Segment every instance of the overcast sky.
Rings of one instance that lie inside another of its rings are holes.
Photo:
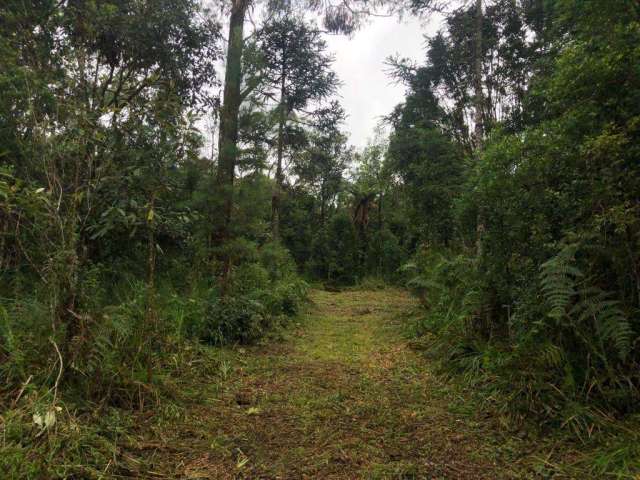
[[[382,116],[388,115],[397,104],[403,102],[405,91],[404,86],[393,83],[387,72],[385,61],[389,56],[399,55],[423,63],[424,53],[424,34],[432,35],[438,29],[440,20],[435,19],[427,24],[411,17],[400,21],[395,17],[373,17],[364,26],[351,37],[340,35],[325,35],[329,49],[335,57],[334,69],[342,83],[339,92],[339,99],[348,116],[343,128],[349,136],[349,143],[359,148],[364,147],[372,136]],[[212,155],[211,150],[217,143],[217,132],[212,131],[207,118],[203,118],[199,124],[206,138],[204,152]],[[220,80],[224,77],[224,67],[221,63]]]
[[[350,136],[350,143],[357,147],[363,147],[372,135],[381,117],[390,113],[395,105],[403,101],[405,91],[404,87],[393,83],[386,72],[385,59],[397,53],[402,57],[407,57],[423,63],[424,53],[424,33],[433,34],[438,26],[436,22],[424,25],[412,17],[399,22],[396,18],[376,17],[351,38],[343,36],[328,35],[327,40],[330,50],[335,56],[334,68],[343,84],[340,90],[340,100],[348,115],[345,129]]]

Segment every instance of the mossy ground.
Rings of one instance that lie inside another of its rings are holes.
[[[403,334],[402,317],[414,307],[414,301],[404,292],[393,288],[373,291],[312,292],[313,305],[304,317],[278,341],[250,348],[235,348],[222,351],[211,372],[195,385],[185,381],[180,394],[186,399],[183,407],[138,424],[139,433],[128,438],[123,454],[130,459],[127,469],[130,475],[149,478],[272,479],[463,479],[523,478],[520,471],[494,427],[457,410],[461,404],[453,392],[432,374],[425,358],[410,348]]]

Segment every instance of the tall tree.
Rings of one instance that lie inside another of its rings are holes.
[[[475,148],[479,151],[482,147],[482,142],[484,134],[483,123],[484,95],[483,90],[483,5],[482,0],[476,0],[475,7],[474,30],[474,59],[473,57],[474,69],[473,81],[474,89],[474,107],[475,111],[474,118],[474,136]]]
[[[300,122],[300,116],[308,116],[304,110],[311,104],[317,104],[335,92],[338,83],[335,73],[331,70],[332,58],[327,52],[327,46],[320,31],[312,25],[289,15],[285,15],[268,22],[260,31],[258,38],[262,62],[260,70],[260,85],[257,90],[257,94],[267,100],[276,101],[276,140],[275,185],[272,197],[272,235],[275,240],[279,240],[280,207],[284,178],[283,162],[287,141],[287,127],[289,122]]]
[[[214,227],[214,239],[219,245],[229,240],[233,200],[233,184],[238,153],[238,125],[240,109],[243,100],[257,84],[246,85],[246,90],[242,90],[243,78],[242,65],[245,42],[243,37],[246,12],[250,6],[255,4],[255,0],[231,0],[230,9],[228,39],[226,53],[226,67],[222,108],[220,119],[218,150],[218,168],[216,185],[220,198],[220,208],[222,216]],[[342,0],[319,2],[312,0],[302,0],[297,6],[302,9],[319,13],[327,31],[338,33],[352,33],[373,10],[386,2],[379,0]],[[290,12],[294,2],[290,0],[277,0],[267,2],[267,10],[271,13]],[[227,254],[222,254],[223,267],[222,272],[223,279],[228,276],[230,266]]]
[[[242,98],[241,86],[242,82],[242,60],[244,45],[244,31],[245,15],[251,0],[231,0],[231,8],[227,46],[223,99],[220,116],[220,123],[218,147],[218,160],[216,182],[220,201],[219,208],[221,214],[214,235],[216,243],[220,245],[228,239],[233,203],[233,188],[237,156],[237,149],[239,122],[239,115]],[[224,285],[229,274],[230,266],[229,257],[224,254],[221,276]]]
[[[315,111],[313,118],[313,128],[308,130],[308,145],[294,160],[293,171],[300,183],[305,184],[319,199],[320,206],[319,221],[322,228],[326,225],[328,205],[340,190],[344,174],[351,159],[351,153],[347,147],[345,135],[340,131],[340,126],[345,117],[344,111],[335,100],[329,106]]]
[[[479,159],[482,149],[484,134],[484,99],[482,73],[483,41],[483,5],[482,0],[476,0],[475,8],[474,37],[474,73],[473,77],[474,93],[474,141],[475,157]],[[482,257],[483,238],[485,227],[484,208],[479,206],[477,218],[476,237],[476,252],[478,257]]]

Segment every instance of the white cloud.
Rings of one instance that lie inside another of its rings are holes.
[[[396,54],[424,63],[424,33],[434,33],[437,26],[434,21],[426,26],[413,17],[400,22],[396,18],[382,17],[374,17],[371,22],[351,37],[327,35],[328,48],[335,56],[334,68],[343,84],[339,91],[340,100],[348,115],[345,127],[350,136],[350,143],[358,147],[363,147],[372,136],[381,117],[390,113],[395,106],[403,101],[405,89],[402,85],[394,84],[386,72],[385,59]]]

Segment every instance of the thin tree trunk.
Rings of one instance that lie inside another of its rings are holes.
[[[3,207],[1,213],[2,218],[1,223],[2,227],[0,229],[0,273],[2,273],[4,269],[5,265],[5,258],[9,258],[6,252],[6,241],[8,230],[10,209],[9,209],[8,200]]]
[[[321,195],[320,221],[321,227],[324,228],[325,224],[326,209],[325,188],[324,180],[323,179],[321,186],[321,190],[320,197]]]
[[[475,124],[474,133],[474,137],[476,152],[482,148],[482,142],[484,133],[483,118],[483,112],[484,96],[482,86],[482,67],[483,45],[483,17],[482,0],[476,0],[475,36],[474,73],[474,120]]]
[[[243,35],[244,23],[248,0],[233,0],[230,19],[223,101],[220,117],[220,124],[218,148],[219,153],[216,182],[221,200],[220,208],[222,216],[214,234],[214,239],[219,246],[229,239],[232,212],[234,175],[237,156],[238,126],[238,119],[241,102],[242,58],[244,43]],[[221,278],[223,290],[230,271],[230,258],[225,253],[222,257],[223,267]]]
[[[153,191],[150,197],[149,208],[147,215],[147,250],[148,255],[147,264],[147,282],[149,299],[148,304],[149,310],[152,310],[155,293],[155,278],[156,262],[155,221],[155,201],[156,195]]]
[[[283,70],[281,77],[281,84],[279,116],[277,150],[277,160],[275,178],[275,184],[272,196],[272,235],[274,241],[280,241],[280,211],[281,195],[283,187],[283,172],[282,165],[284,149],[284,131],[287,113],[286,108],[285,86],[286,78]]]
[[[82,147],[75,158],[74,165],[72,194],[70,195],[71,201],[65,218],[60,218],[63,250],[67,252],[63,263],[56,262],[56,274],[53,279],[57,284],[56,288],[58,292],[54,300],[56,304],[54,308],[56,313],[54,320],[54,327],[56,322],[64,322],[66,327],[65,341],[62,347],[62,355],[67,364],[71,364],[70,360],[73,356],[72,345],[74,337],[81,336],[83,327],[81,317],[75,313],[78,290],[78,283],[80,264],[79,243],[79,223],[78,219],[82,200],[82,171],[87,162],[90,152],[88,142],[85,137],[82,141]],[[77,88],[78,96],[86,100],[86,83],[85,79],[86,67],[86,60],[84,52],[80,51],[78,55],[78,64],[79,78]],[[86,117],[83,113],[79,119],[80,125],[85,126]],[[68,376],[68,370],[64,374],[65,381]],[[58,177],[59,171],[55,171],[54,176]],[[65,172],[60,172],[63,176]]]
[[[377,239],[378,245],[378,251],[382,253],[382,241],[383,219],[382,208],[383,196],[383,192],[381,191],[378,196],[378,206],[377,210],[378,216],[378,235]],[[376,273],[379,277],[383,275],[382,266],[383,268],[383,255],[379,255],[377,265],[377,271]]]
[[[482,65],[483,43],[483,15],[482,0],[476,0],[475,37],[474,74],[474,105],[475,111],[474,120],[475,124],[474,133],[475,158],[479,159],[483,144],[484,131],[483,118],[483,110],[484,98],[482,84]],[[478,258],[482,257],[483,251],[482,239],[485,230],[484,217],[484,213],[481,208],[478,213],[476,232],[476,249]]]
[[[475,160],[480,161],[482,151],[485,131],[484,118],[484,109],[485,99],[483,91],[482,69],[483,63],[483,25],[484,21],[482,0],[476,0],[475,37],[474,80],[474,103],[475,111],[474,120],[475,124],[474,133]],[[493,321],[492,320],[496,302],[495,287],[489,287],[489,303],[481,307],[478,327],[481,335],[487,339],[491,338]],[[480,204],[477,215],[476,240],[476,255],[479,265],[484,253],[484,241],[486,213]]]
[[[378,206],[377,210],[378,216],[378,232],[381,232],[383,228],[382,206],[383,198],[383,192],[379,192],[378,197]]]

